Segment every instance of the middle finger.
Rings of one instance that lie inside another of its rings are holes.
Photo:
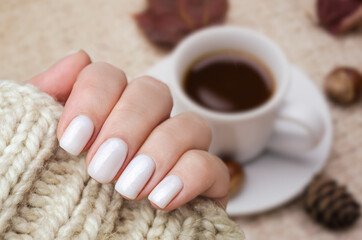
[[[163,83],[150,77],[141,77],[132,81],[124,91],[120,99],[104,123],[100,132],[90,149],[87,155],[88,174],[100,183],[110,183],[124,167],[133,156],[153,129],[160,123],[169,117],[172,107],[172,98],[168,87]]]

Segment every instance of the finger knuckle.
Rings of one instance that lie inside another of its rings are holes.
[[[87,82],[98,81],[102,81],[103,83],[105,79],[104,77],[104,73],[111,72],[113,77],[112,76],[112,80],[116,80],[117,81],[122,85],[128,84],[127,83],[127,79],[125,73],[120,69],[108,63],[104,62],[96,62],[90,64],[83,69],[80,75],[82,75]]]
[[[168,144],[174,147],[179,146],[183,143],[185,139],[182,135],[178,134],[173,134],[175,131],[174,127],[166,124],[167,125],[158,126],[152,134],[154,138],[155,139],[159,139],[160,142],[162,140],[164,143],[166,139]]]
[[[210,161],[204,155],[201,151],[197,150],[190,150],[184,154],[184,158],[186,162],[187,162],[196,169],[209,169],[210,165]]]
[[[147,109],[145,109],[144,105],[138,103],[137,99],[130,99],[127,101],[122,103],[121,107],[117,108],[117,111],[122,114],[130,116],[137,116],[141,119],[143,119],[147,117]]]
[[[210,124],[203,118],[199,115],[195,113],[191,112],[185,112],[183,117],[186,118],[187,121],[191,122],[196,125],[196,128],[201,130],[203,135],[210,139],[211,139],[212,135],[212,130]]]
[[[90,65],[92,65],[96,67],[113,68],[113,65],[110,64],[106,62],[100,61],[99,62],[95,62]]]
[[[89,64],[93,67],[97,69],[106,69],[115,70],[119,71],[119,72],[124,74],[124,72],[120,69],[116,67],[109,63],[100,61],[101,62],[96,62]]]
[[[76,82],[77,85],[74,87],[80,87],[84,96],[90,96],[94,95],[94,94],[99,88],[98,84],[94,81],[85,81],[81,83],[80,82]]]
[[[156,79],[149,76],[144,76],[135,80],[133,80],[144,87],[145,86],[153,90],[154,90],[160,94],[162,94],[168,97],[169,98],[171,98],[171,93],[170,89],[167,84],[166,84],[161,81]]]

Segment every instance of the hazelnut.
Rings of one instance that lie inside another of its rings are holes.
[[[362,76],[356,69],[348,67],[339,67],[335,69],[326,77],[324,85],[325,91],[328,97],[334,101],[341,104],[349,104],[355,102],[359,98],[361,94],[362,80]]]
[[[230,176],[229,195],[231,197],[237,194],[242,188],[244,184],[245,180],[245,174],[242,166],[234,161],[230,159],[223,160],[226,165],[229,171]]]

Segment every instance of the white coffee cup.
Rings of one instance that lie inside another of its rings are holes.
[[[325,129],[321,113],[309,106],[284,101],[291,80],[291,66],[278,46],[263,35],[252,30],[235,27],[211,27],[193,34],[180,43],[173,54],[173,65],[171,71],[172,75],[169,82],[174,98],[174,103],[179,112],[186,111],[192,111],[197,113],[207,120],[213,130],[213,138],[210,151],[216,154],[235,154],[237,160],[243,163],[254,158],[264,150],[268,149],[284,153],[291,153],[309,151],[317,146],[325,134]],[[208,109],[196,103],[188,97],[183,88],[183,79],[186,71],[195,60],[209,53],[223,50],[239,51],[250,54],[263,62],[269,69],[273,76],[276,85],[273,96],[264,104],[249,111],[230,113],[225,113]]]

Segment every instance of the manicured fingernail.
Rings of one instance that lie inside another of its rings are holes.
[[[178,176],[174,175],[170,175],[166,177],[153,189],[153,190],[149,196],[148,199],[156,205],[161,208],[162,208],[166,207],[175,196],[180,192],[183,187],[183,183],[181,179]]]
[[[91,119],[85,115],[79,115],[73,119],[63,134],[59,143],[62,148],[69,153],[74,155],[78,155],[84,148],[91,137],[93,133],[94,127],[93,123]]]
[[[141,154],[134,158],[128,165],[118,180],[115,187],[116,191],[122,195],[130,199],[135,199],[153,174],[155,167],[155,163],[151,158],[146,155]]]
[[[66,57],[72,55],[81,51],[81,49],[76,49],[71,51],[70,51],[64,56]]]
[[[108,183],[112,181],[123,164],[128,152],[128,147],[126,143],[122,140],[118,138],[110,138],[101,145],[91,161],[88,168],[88,173],[92,178],[101,183]]]

